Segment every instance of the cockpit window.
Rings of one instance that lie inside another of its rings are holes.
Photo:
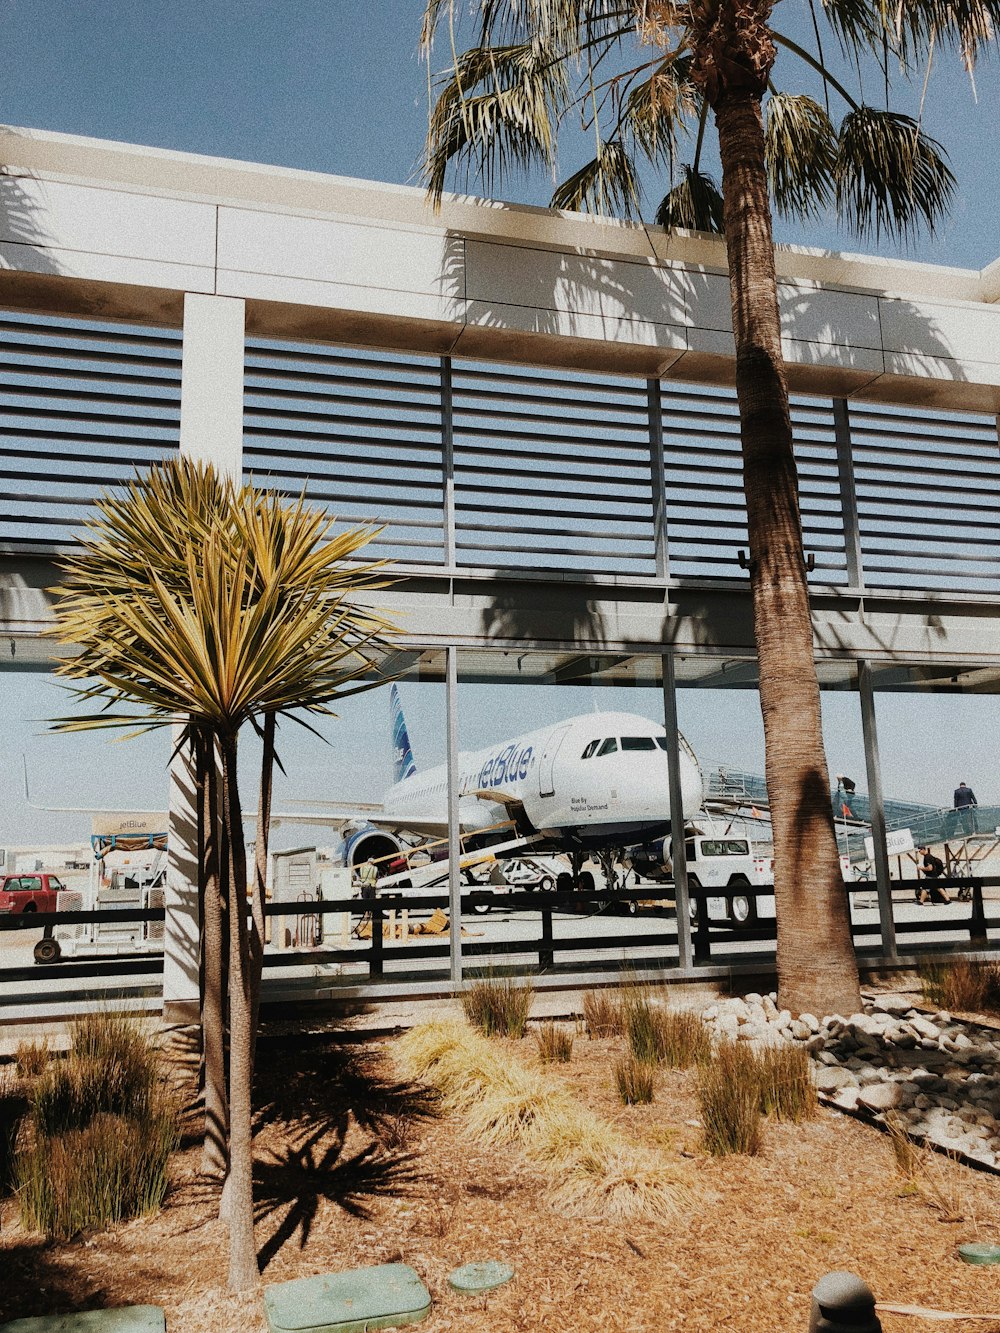
[[[622,751],[650,751],[656,749],[656,743],[654,738],[647,736],[626,736],[621,738],[621,747]]]
[[[592,757],[600,744],[600,739],[592,740],[586,747],[582,754],[581,759],[587,759]]]
[[[618,747],[618,742],[616,738],[608,738],[603,741],[598,752],[598,756],[603,756],[617,751]]]
[[[656,737],[656,743],[662,751],[667,751],[667,742],[666,737]]]

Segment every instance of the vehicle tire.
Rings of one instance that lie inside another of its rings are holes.
[[[700,902],[698,898],[693,895],[689,897],[688,911],[690,923],[693,927],[697,927],[700,920]],[[688,884],[689,890],[695,890],[700,889],[700,883],[696,876],[691,876],[688,880]]]
[[[23,907],[22,912],[25,914],[38,912],[37,904],[33,902],[30,902]]]
[[[492,902],[492,895],[475,897],[470,904],[472,912],[478,915],[485,915],[491,910]]]
[[[557,891],[561,893],[568,893],[573,891],[574,886],[572,876],[567,872],[562,872],[557,876],[556,885]]]
[[[620,900],[620,906],[624,913],[629,916],[635,916],[638,912],[638,902],[633,899]]]
[[[577,886],[580,892],[589,894],[595,891],[596,885],[594,877],[591,872],[585,871],[580,874]]]
[[[756,922],[757,916],[755,899],[752,895],[739,892],[730,893],[727,899],[727,915],[731,924],[736,928],[752,927]],[[737,889],[750,888],[749,881],[743,876],[738,876],[733,878],[728,886],[730,890]]]
[[[552,891],[555,885],[552,877],[548,875],[544,875],[538,882],[537,887],[541,892],[547,893]]]
[[[33,951],[33,956],[35,964],[51,964],[57,962],[61,957],[61,949],[58,941],[50,936],[36,942]]]

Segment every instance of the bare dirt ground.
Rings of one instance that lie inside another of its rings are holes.
[[[701,1152],[693,1074],[664,1071],[652,1106],[623,1108],[612,1088],[611,1064],[622,1043],[577,1036],[572,1063],[556,1067],[585,1103],[637,1141],[657,1148],[689,1169],[695,1202],[673,1225],[561,1218],[546,1200],[547,1182],[511,1150],[484,1150],[464,1139],[460,1121],[435,1115],[432,1097],[397,1078],[387,1041],[349,1042],[332,1036],[271,1038],[261,1047],[260,1120],[257,1155],[258,1240],[265,1283],[374,1263],[404,1260],[420,1273],[435,1300],[426,1333],[535,1330],[715,1333],[805,1333],[810,1289],[828,1270],[848,1269],[866,1278],[880,1300],[971,1312],[1000,1312],[1000,1268],[966,1266],[955,1251],[963,1240],[1000,1241],[1000,1179],[936,1158],[932,1175],[942,1208],[904,1187],[887,1140],[875,1130],[826,1109],[804,1126],[769,1124],[761,1157],[713,1159]],[[21,1232],[12,1199],[0,1204],[0,1319],[146,1301],[165,1307],[169,1333],[256,1333],[266,1328],[260,1295],[236,1300],[226,1293],[226,1232],[217,1218],[218,1190],[198,1177],[194,1116],[189,1117],[168,1200],[160,1216],[57,1246]],[[517,1270],[512,1284],[486,1296],[462,1296],[447,1286],[447,1273],[461,1264],[488,1257],[506,1260]],[[885,1333],[923,1333],[941,1326],[921,1318],[883,1314]],[[949,1323],[950,1328],[1000,1333],[997,1321]],[[510,1046],[527,1063],[535,1059],[531,1037]],[[190,1065],[177,1065],[187,1097],[194,1096]]]

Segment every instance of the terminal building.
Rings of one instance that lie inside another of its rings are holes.
[[[0,623],[5,671],[38,670],[51,661],[49,588],[97,493],[178,450],[266,486],[308,495],[344,521],[384,524],[375,552],[389,561],[394,583],[378,598],[406,629],[393,672],[432,693],[443,730],[454,738],[463,689],[566,689],[566,714],[588,709],[586,691],[635,690],[636,707],[688,735],[711,698],[718,716],[751,719],[757,700],[728,281],[721,239],[455,196],[434,213],[421,190],[24,129],[0,129],[0,453]],[[990,696],[1000,688],[1000,448],[1000,261],[977,271],[779,247],[777,264],[820,685],[856,737],[882,909],[890,894],[885,829],[895,821],[884,782],[886,701],[907,696],[918,732],[930,697]],[[197,998],[190,822],[181,779],[173,783],[163,1002],[179,1011]],[[904,963],[916,950],[884,909],[868,943],[872,962]],[[688,922],[677,922],[677,976],[697,973]],[[455,932],[445,980],[458,985],[471,957]],[[941,774],[942,806],[956,781],[977,775]],[[987,921],[976,946],[1000,936]]]

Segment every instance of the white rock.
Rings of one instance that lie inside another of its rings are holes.
[[[792,1019],[790,1026],[790,1032],[794,1039],[801,1041],[808,1041],[812,1034],[812,1031],[808,1025],[799,1019]]]
[[[848,1086],[856,1087],[857,1085],[854,1075],[849,1071],[841,1067],[836,1066],[819,1069],[816,1074],[815,1083],[818,1090],[822,1092],[831,1093]]]
[[[910,1028],[921,1037],[928,1038],[933,1038],[936,1043],[939,1038],[940,1034],[938,1027],[929,1019],[921,1015],[917,1015],[908,1020]]]
[[[873,1111],[880,1112],[888,1110],[898,1105],[900,1098],[898,1085],[891,1083],[881,1083],[867,1087],[862,1087],[858,1100],[858,1103]]]

